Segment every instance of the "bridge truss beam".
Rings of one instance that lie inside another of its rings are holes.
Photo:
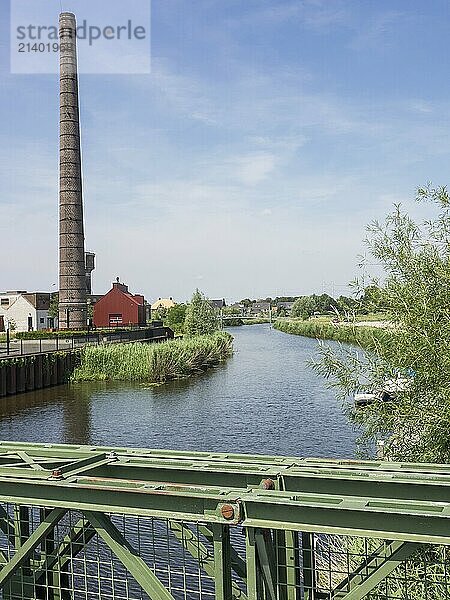
[[[95,584],[100,599],[103,585],[106,599],[114,585],[114,570],[120,565],[139,587],[141,596],[123,596],[170,600],[185,597],[188,587],[199,598],[257,600],[340,599],[355,600],[365,597],[391,578],[406,561],[429,560],[446,563],[446,546],[450,544],[450,469],[441,465],[398,465],[394,463],[335,461],[264,456],[156,451],[137,449],[1,443],[0,448],[0,585],[5,599],[42,597],[43,590],[51,600],[82,597],[74,583],[81,563],[85,572],[85,588]],[[110,578],[105,584],[101,575],[90,574],[94,564],[102,565],[108,554]],[[162,544],[166,545],[168,566],[161,563]],[[446,565],[438,585],[447,586]],[[196,571],[196,583],[188,573],[189,569]],[[435,545],[430,556],[429,544]]]

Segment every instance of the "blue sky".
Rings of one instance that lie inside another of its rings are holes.
[[[358,255],[364,251],[364,226],[374,218],[382,219],[396,201],[417,214],[419,210],[413,201],[416,187],[431,180],[435,185],[446,184],[450,149],[448,50],[450,5],[447,1],[247,0],[152,0],[151,74],[140,75],[80,75],[87,249],[97,252],[94,291],[104,293],[117,276],[150,299],[166,295],[185,300],[197,286],[211,296],[233,299],[328,291],[342,294],[357,272]],[[55,75],[11,75],[9,63],[9,13],[7,0],[0,0],[0,153],[1,185],[0,205],[1,289],[50,289],[57,280],[58,129],[58,81]],[[63,9],[77,12],[77,0],[63,0]],[[47,1],[57,22],[59,1]]]

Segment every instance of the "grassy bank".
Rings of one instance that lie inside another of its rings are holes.
[[[269,318],[256,318],[250,319],[237,317],[230,318],[224,319],[224,327],[230,327],[248,325],[253,325],[269,323]]]
[[[269,318],[261,318],[255,317],[257,318],[247,319],[243,320],[244,325],[250,325],[265,324],[270,322]]]
[[[72,377],[72,381],[101,381],[105,380],[130,381],[136,381],[152,383],[161,383],[169,380],[186,377],[206,370],[219,364],[232,354],[232,336],[225,332],[215,334],[175,340],[157,344],[144,344],[140,343],[124,344],[114,344],[86,347],[83,351],[80,365],[75,371]]]
[[[318,339],[335,340],[341,342],[355,344],[365,348],[369,348],[374,345],[375,341],[380,339],[385,336],[391,334],[390,330],[375,327],[363,326],[359,326],[348,324],[339,324],[335,325],[330,322],[323,322],[312,320],[308,321],[286,320],[277,320],[274,325],[274,328],[286,333]]]

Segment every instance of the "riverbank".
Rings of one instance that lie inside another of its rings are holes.
[[[376,342],[386,335],[390,335],[391,331],[385,328],[372,325],[347,323],[343,324],[336,324],[329,322],[317,321],[311,320],[307,321],[291,320],[277,320],[274,324],[274,328],[285,333],[317,339],[338,341],[339,342],[356,344],[364,348],[369,348],[374,346]]]
[[[153,383],[162,383],[169,380],[184,378],[204,371],[217,365],[232,355],[233,351],[233,339],[231,335],[225,332],[219,332],[214,334],[174,340],[152,345],[142,343],[89,346],[82,350],[80,365],[76,368],[70,380],[74,382],[89,381],[129,381]]]
[[[224,321],[224,327],[232,327],[248,325],[257,325],[266,324],[271,321],[267,318],[255,318],[249,319],[251,318],[231,317],[227,317]]]

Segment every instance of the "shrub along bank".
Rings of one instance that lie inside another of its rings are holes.
[[[376,342],[384,339],[386,335],[392,335],[392,330],[367,326],[360,326],[349,324],[335,324],[328,322],[309,320],[305,321],[289,320],[277,320],[274,325],[274,328],[286,333],[319,339],[334,340],[345,343],[350,343],[358,345],[365,348],[370,348],[376,345]]]
[[[129,381],[136,381],[152,383],[160,383],[174,379],[187,377],[204,371],[217,365],[233,354],[232,336],[224,331],[212,334],[174,340],[156,344],[133,343],[129,344],[114,344],[95,346],[89,346],[83,349],[80,366],[73,372],[72,381],[99,381],[106,380]]]

